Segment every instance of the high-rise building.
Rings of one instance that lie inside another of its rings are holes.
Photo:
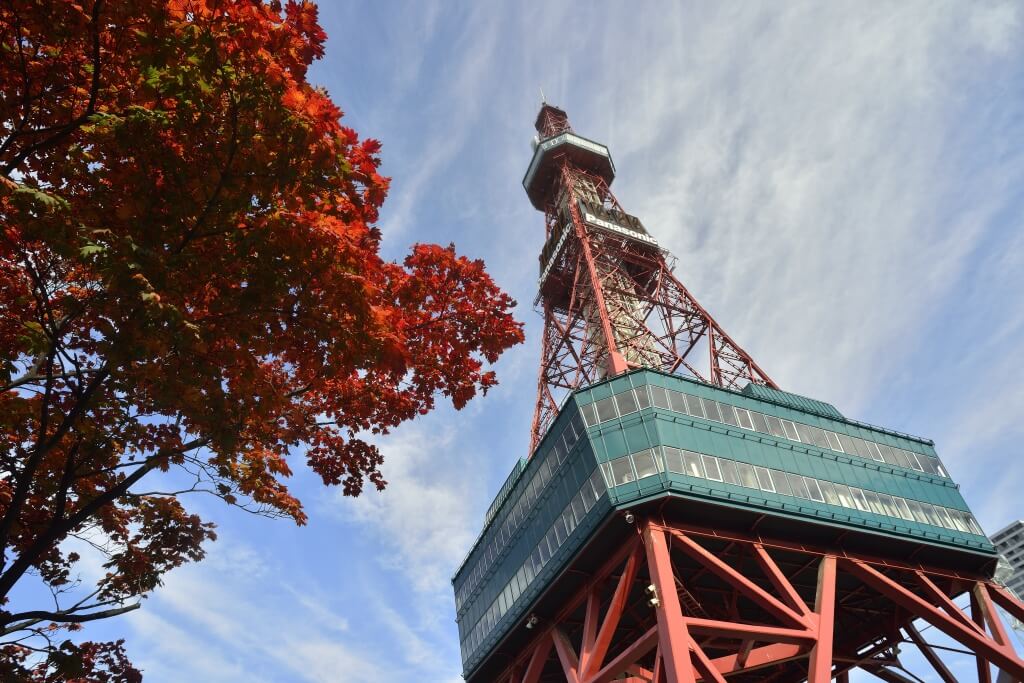
[[[991,540],[1000,554],[1004,557],[1014,572],[1006,581],[1006,586],[1018,596],[1024,595],[1024,521],[1016,520],[991,536]]]
[[[1024,606],[992,580],[998,557],[939,458],[931,440],[852,420],[828,403],[782,391],[675,278],[670,256],[639,218],[626,212],[609,190],[616,173],[608,147],[575,134],[564,111],[545,103],[537,118],[534,154],[523,182],[528,198],[545,216],[545,240],[540,253],[538,305],[545,323],[530,456],[516,464],[486,514],[482,531],[453,581],[465,677],[469,683],[772,681],[844,681],[857,666],[884,680],[902,683],[900,646],[918,647],[944,683],[957,681],[916,625],[921,619],[975,653],[979,680],[990,681],[993,667],[1024,680],[1024,663],[1013,649],[994,605],[1022,618]],[[966,592],[972,597],[969,615],[952,601]]]

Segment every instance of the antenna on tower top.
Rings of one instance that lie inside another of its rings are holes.
[[[546,100],[543,89],[544,88],[540,87],[540,93],[542,104],[546,104]]]

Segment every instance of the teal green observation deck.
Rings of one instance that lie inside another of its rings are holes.
[[[506,642],[525,637],[522,628],[556,585],[562,590],[587,560],[595,562],[626,534],[628,525],[613,519],[616,511],[635,509],[727,529],[751,529],[800,542],[838,543],[884,556],[908,558],[990,574],[997,555],[937,456],[932,441],[848,420],[829,404],[751,384],[740,393],[649,370],[639,370],[576,392],[569,398],[531,460],[518,463],[489,510],[483,531],[453,581],[466,680],[487,680],[488,658]]]

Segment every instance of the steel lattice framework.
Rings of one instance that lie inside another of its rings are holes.
[[[947,648],[927,642],[914,622],[919,620],[952,639],[975,658],[978,682],[992,683],[992,666],[1003,672],[999,680],[1024,681],[1024,665],[995,609],[997,604],[1017,619],[1024,619],[1024,606],[1003,588],[991,582],[944,569],[886,560],[834,547],[820,548],[750,534],[716,533],[704,528],[647,519],[636,523],[636,532],[543,627],[497,679],[498,683],[624,683],[769,682],[848,683],[850,670],[859,668],[888,683],[913,683],[921,680],[908,671],[900,657],[901,647],[919,649],[942,683],[960,682],[936,651]],[[969,595],[969,613],[954,604],[954,597]]]
[[[595,144],[575,136],[564,112],[546,104],[537,119],[537,129],[544,141],[565,141],[539,152],[525,184],[536,205],[544,211],[547,241],[541,257],[540,291],[537,302],[545,319],[536,409],[532,426],[531,453],[557,414],[564,393],[637,367],[650,367],[673,373],[686,373],[720,386],[739,389],[749,381],[775,387],[774,382],[710,315],[672,272],[669,255],[648,235],[641,222],[624,210],[608,187],[614,173]]]

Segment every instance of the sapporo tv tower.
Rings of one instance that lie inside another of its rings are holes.
[[[939,460],[932,441],[851,420],[826,403],[781,391],[670,272],[669,257],[637,217],[626,213],[608,188],[616,174],[608,148],[575,134],[564,111],[544,103],[535,123],[539,135],[523,184],[532,205],[545,214],[546,240],[541,253],[538,303],[546,321],[530,457],[517,464],[488,510],[481,535],[453,580],[465,678],[469,683],[610,682],[652,683],[845,681],[856,667],[892,683],[912,682],[899,653],[918,648],[935,676],[946,683],[958,681],[928,639],[941,632],[976,659],[978,681],[1024,680],[1024,661],[1016,654],[995,606],[1024,621],[1024,605],[993,580],[998,557]]]

